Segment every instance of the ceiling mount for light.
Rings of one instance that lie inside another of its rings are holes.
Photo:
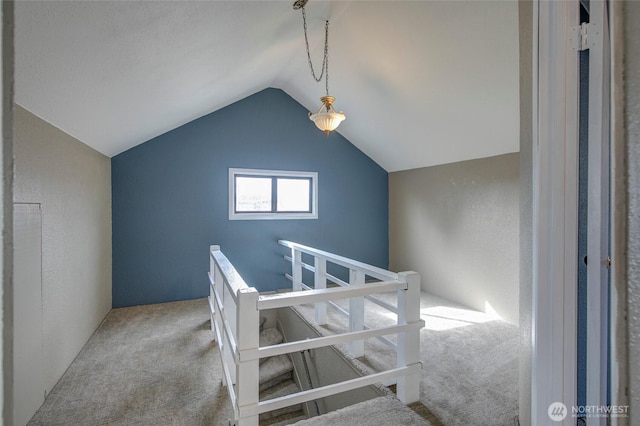
[[[309,117],[315,124],[328,137],[331,131],[335,130],[342,121],[346,118],[343,112],[336,112],[332,104],[335,102],[335,97],[329,95],[328,47],[328,41],[329,21],[325,21],[325,37],[324,54],[321,72],[319,76],[316,76],[310,54],[307,32],[306,15],[304,7],[309,0],[296,0],[293,5],[294,10],[301,9],[302,13],[306,49],[308,61],[312,76],[316,82],[320,82],[324,75],[325,81],[326,95],[320,98],[322,103],[320,108],[317,113],[313,114],[309,111]]]
[[[296,10],[303,8],[307,4],[308,0],[296,0],[293,5],[293,9]]]

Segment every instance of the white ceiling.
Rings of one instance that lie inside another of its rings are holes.
[[[325,85],[312,80],[307,64],[300,11],[292,10],[293,0],[283,1],[132,1],[16,1],[16,103],[109,157],[268,87],[280,88],[310,110],[318,110]],[[515,152],[519,150],[518,73],[518,24],[517,1],[310,1],[306,7],[313,62],[320,66],[325,18],[330,20],[330,93],[337,98],[336,108],[344,111],[348,119],[340,125],[339,132],[389,172]]]

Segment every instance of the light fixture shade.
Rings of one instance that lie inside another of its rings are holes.
[[[335,130],[339,125],[346,118],[344,113],[332,112],[317,112],[319,113],[311,114],[309,117],[315,124],[319,129],[325,132],[329,132]]]
[[[342,121],[346,118],[344,112],[336,112],[333,106],[335,98],[329,95],[321,97],[322,105],[316,114],[309,113],[309,117],[319,129],[323,131],[328,138],[330,132],[336,129]],[[323,113],[323,107],[325,110]]]

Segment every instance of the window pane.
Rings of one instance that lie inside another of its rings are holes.
[[[317,204],[318,172],[271,170],[229,168],[229,220],[318,219]]]
[[[297,179],[277,178],[277,212],[311,212],[310,199],[310,179]]]
[[[272,178],[243,177],[237,176],[235,183],[236,194],[235,207],[235,212],[267,212],[271,211],[272,195]]]

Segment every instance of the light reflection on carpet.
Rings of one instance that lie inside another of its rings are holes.
[[[468,326],[470,325],[492,321],[500,319],[494,315],[473,310],[446,306],[434,306],[421,309],[421,317],[425,322],[425,329],[439,331]]]

